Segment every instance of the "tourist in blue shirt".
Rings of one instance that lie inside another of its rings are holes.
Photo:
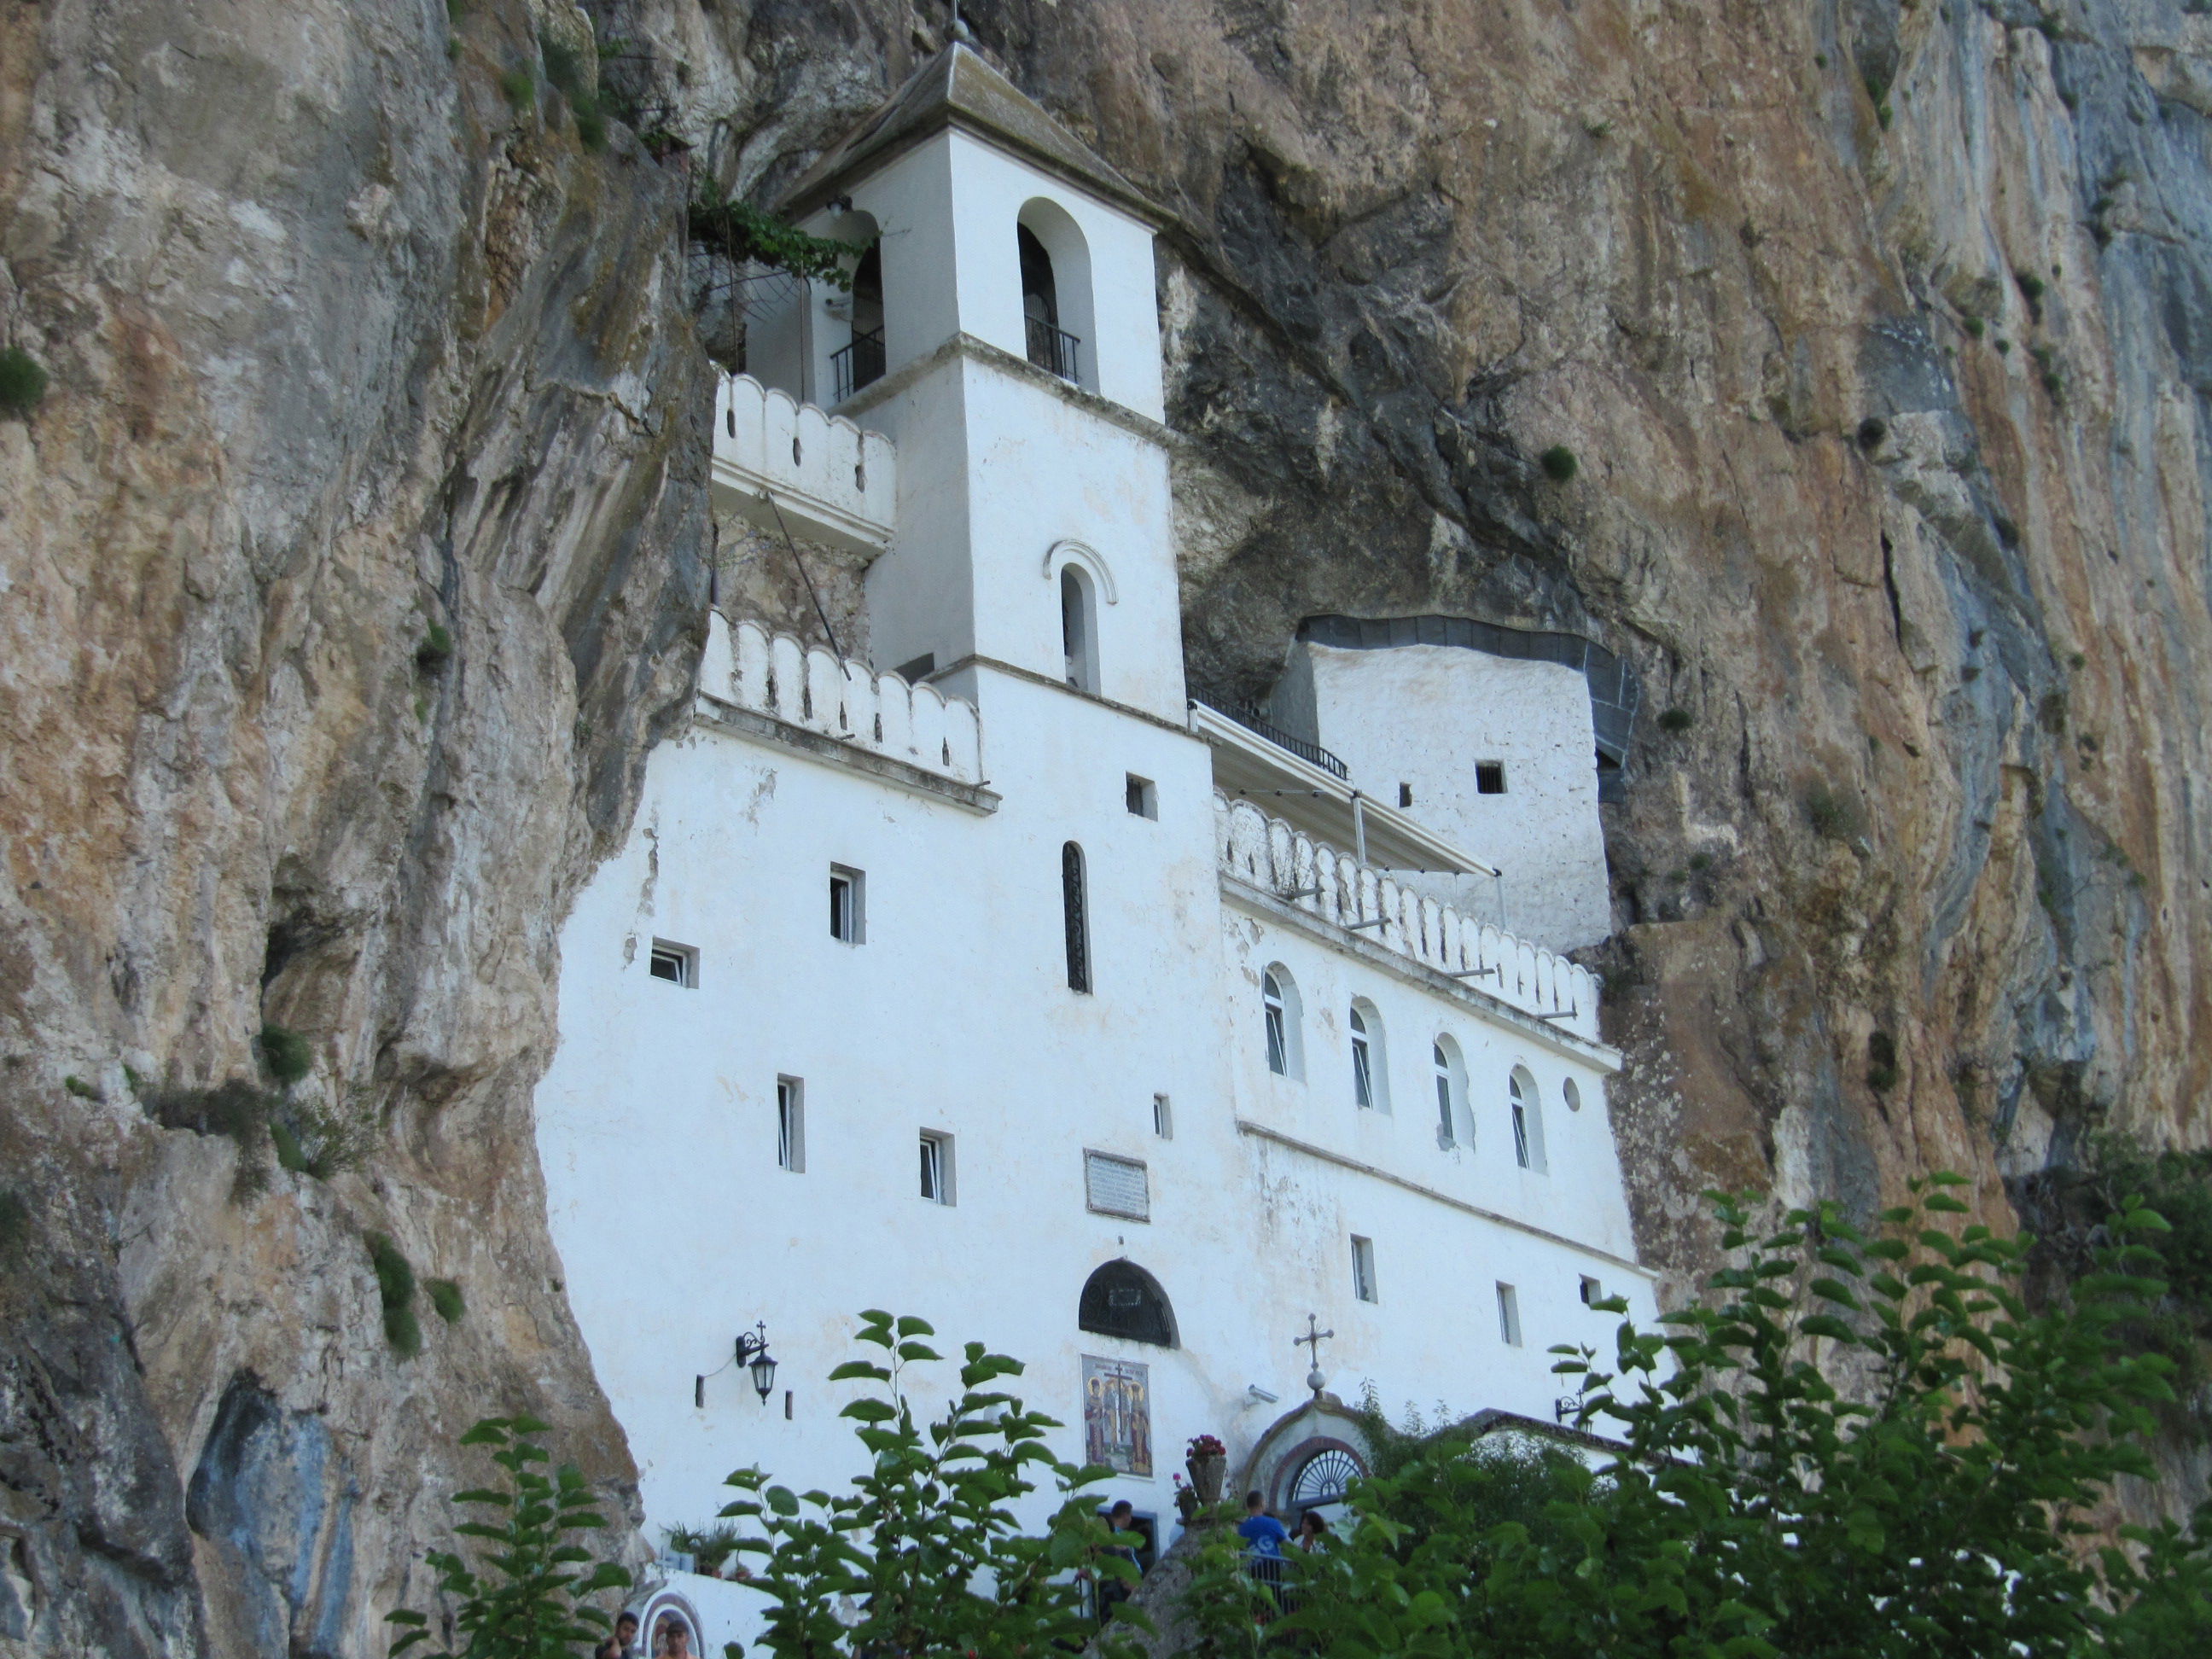
[[[1256,1490],[1249,1492],[1245,1501],[1247,1515],[1236,1528],[1253,1555],[1278,1559],[1283,1559],[1283,1545],[1289,1540],[1289,1530],[1278,1520],[1265,1511],[1263,1495]]]

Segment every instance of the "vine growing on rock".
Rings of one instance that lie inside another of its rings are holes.
[[[853,265],[868,250],[865,245],[814,236],[737,198],[710,193],[695,197],[690,207],[689,228],[693,243],[740,264],[753,262],[801,277],[826,282],[845,291],[851,289]]]

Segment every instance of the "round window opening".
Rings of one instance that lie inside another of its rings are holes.
[[[1565,1102],[1571,1111],[1579,1111],[1583,1106],[1581,1093],[1574,1079],[1569,1079],[1563,1083],[1562,1091]]]
[[[1350,1451],[1333,1447],[1319,1451],[1301,1467],[1290,1488],[1290,1508],[1295,1511],[1341,1502],[1350,1481],[1367,1473]]]

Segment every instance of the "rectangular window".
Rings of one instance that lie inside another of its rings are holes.
[[[1063,913],[1068,988],[1087,994],[1092,990],[1091,968],[1089,947],[1085,860],[1079,844],[1070,842],[1064,844],[1062,853]]]
[[[697,984],[698,954],[696,948],[657,939],[652,942],[648,967],[650,976],[679,986],[696,988]]]
[[[920,1134],[920,1194],[925,1200],[949,1206],[954,1203],[953,1137],[945,1133],[925,1131]]]
[[[1149,1221],[1149,1194],[1147,1167],[1143,1162],[1086,1150],[1084,1157],[1087,1207],[1093,1212],[1141,1221]]]
[[[1357,1299],[1371,1304],[1379,1301],[1372,1241],[1368,1238],[1354,1235],[1351,1238],[1354,1292]]]
[[[1496,1289],[1500,1338],[1505,1345],[1518,1347],[1522,1346],[1522,1334],[1517,1304],[1517,1296],[1515,1286],[1498,1281]]]
[[[1580,1277],[1579,1284],[1580,1299],[1585,1306],[1593,1306],[1604,1298],[1601,1282],[1594,1277],[1584,1275]]]
[[[1158,817],[1156,787],[1152,781],[1130,773],[1127,775],[1125,799],[1127,811],[1132,815],[1156,820]]]
[[[856,945],[865,940],[865,873],[856,869],[832,865],[830,878],[830,918],[831,936],[838,940]]]
[[[1504,763],[1497,761],[1478,762],[1476,768],[1476,782],[1478,793],[1481,794],[1501,794],[1506,792],[1505,777]]]
[[[778,1167],[796,1173],[805,1171],[805,1134],[803,1085],[799,1079],[779,1076],[776,1087]]]
[[[1164,1139],[1173,1139],[1172,1108],[1170,1097],[1163,1093],[1156,1093],[1153,1097],[1153,1126],[1156,1137]]]
[[[1413,789],[1410,784],[1401,781],[1399,785],[1398,793],[1399,795],[1398,805],[1401,809],[1410,808],[1413,803]]]

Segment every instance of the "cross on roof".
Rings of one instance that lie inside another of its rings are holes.
[[[1322,1393],[1327,1380],[1318,1365],[1319,1342],[1325,1340],[1333,1340],[1335,1334],[1333,1329],[1325,1331],[1318,1329],[1316,1317],[1310,1312],[1308,1334],[1292,1339],[1294,1346],[1306,1346],[1311,1349],[1311,1364],[1306,1381],[1307,1387],[1317,1396]]]

